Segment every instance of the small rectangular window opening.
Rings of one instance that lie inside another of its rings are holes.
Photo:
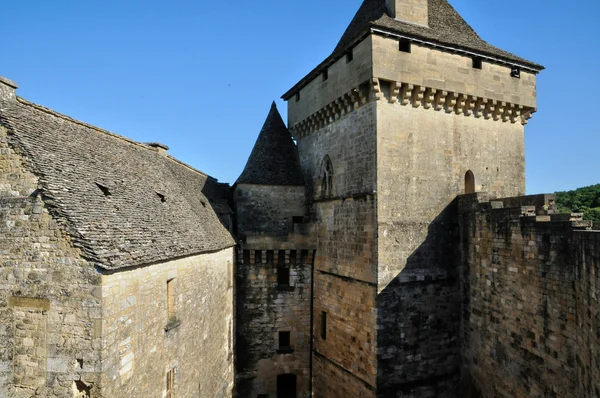
[[[175,374],[175,369],[170,369],[172,370],[169,370],[166,376],[166,398],[174,398],[174,394]]]
[[[296,264],[297,252],[296,250],[291,250],[289,260],[290,264]]]
[[[412,43],[410,39],[405,38],[401,38],[399,41],[399,50],[402,51],[400,52],[411,53],[412,47]]]
[[[282,350],[287,350],[291,349],[290,332],[288,331],[280,331],[279,334],[279,349]]]
[[[321,314],[321,338],[324,340],[326,340],[327,336],[327,313],[324,311],[322,311]]]
[[[477,57],[473,57],[472,60],[472,66],[474,69],[478,69],[481,70],[483,62],[481,58]]]
[[[308,260],[308,250],[302,250],[301,253],[301,258],[300,260],[301,264],[306,264],[306,263]]]
[[[272,250],[268,250],[267,253],[267,263],[269,264],[273,264],[274,256],[274,251]]]
[[[521,71],[519,67],[513,66],[511,69],[511,77],[516,78],[520,78],[521,74]]]
[[[260,250],[256,250],[255,253],[255,263],[258,264],[262,263],[262,251]]]
[[[322,76],[322,80],[324,81],[328,80],[329,75],[328,74],[328,68],[327,68],[323,71]]]
[[[300,92],[299,90],[296,94],[296,101],[297,103],[300,99]]]
[[[353,50],[350,50],[346,52],[346,63],[349,63],[353,61]]]
[[[278,267],[277,272],[277,281],[279,286],[284,287],[289,287],[290,285],[290,268],[286,267]]]
[[[167,281],[167,308],[168,322],[172,322],[176,320],[175,305],[175,279],[171,279]]]
[[[245,264],[249,264],[250,262],[250,251],[248,250],[244,250],[243,253],[243,263]]]

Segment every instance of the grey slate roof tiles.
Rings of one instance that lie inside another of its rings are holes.
[[[288,129],[285,125],[274,102],[259,135],[245,167],[236,184],[277,185],[287,185],[304,186],[304,180],[300,164],[297,148]]]
[[[0,102],[0,123],[9,129],[10,142],[25,156],[33,172],[40,177],[41,192],[46,203],[57,220],[65,227],[75,245],[81,248],[86,257],[104,269],[116,269],[147,264],[206,252],[217,251],[234,245],[234,240],[221,223],[211,204],[215,203],[221,212],[230,212],[217,181],[150,147],[75,120],[19,98],[15,100]]]
[[[429,14],[429,27],[398,21],[390,15],[384,0],[364,0],[362,4],[331,55],[284,95],[284,99],[290,98],[295,92],[317,76],[321,70],[334,60],[340,57],[355,41],[365,35],[372,28],[378,28],[387,32],[395,33],[441,45],[444,45],[499,59],[511,63],[515,63],[539,70],[543,70],[542,66],[512,54],[489,44],[481,38],[477,34],[446,0],[429,0],[428,10]]]

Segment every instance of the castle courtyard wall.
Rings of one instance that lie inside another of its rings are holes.
[[[597,344],[600,310],[597,304],[598,280],[598,232],[588,231],[592,222],[570,221],[569,215],[552,214],[553,198],[549,195],[530,198],[502,199],[488,201],[484,196],[470,195],[460,199],[461,241],[461,285],[464,293],[461,326],[461,339],[463,363],[463,380],[484,397],[597,397],[599,369]],[[541,197],[545,202],[535,205]],[[520,202],[519,206],[509,207]]]
[[[102,394],[107,397],[166,397],[167,373],[174,369],[174,397],[209,397],[222,398],[231,396],[233,387],[233,248],[102,275]],[[172,296],[172,316],[169,316],[169,295]]]

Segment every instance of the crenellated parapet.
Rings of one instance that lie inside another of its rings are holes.
[[[402,82],[373,78],[346,93],[295,125],[290,129],[293,135],[297,139],[310,134],[334,122],[354,110],[374,101],[386,101],[392,104],[397,104],[434,111],[485,119],[491,121],[526,125],[537,109],[518,104],[456,92]]]

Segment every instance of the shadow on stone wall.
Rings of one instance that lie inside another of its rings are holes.
[[[416,250],[408,257],[406,266],[387,286],[378,296],[378,397],[479,397],[470,387],[461,385],[460,374],[460,326],[461,300],[458,265],[460,258],[457,199],[455,199],[429,224],[426,237]],[[419,239],[417,232],[413,237],[410,231],[418,231],[418,225],[397,226],[405,232],[397,234],[405,243],[410,239]]]

